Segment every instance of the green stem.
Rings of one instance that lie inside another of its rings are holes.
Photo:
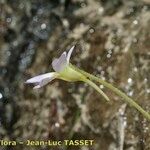
[[[90,80],[88,79],[84,79],[83,81],[87,83],[91,86],[99,93],[107,100],[105,101],[110,101],[110,100],[106,94],[94,83]]]
[[[100,83],[111,90],[118,95],[123,98],[124,101],[128,103],[132,106],[136,108],[140,113],[141,111],[141,114],[150,121],[150,114],[147,112],[139,105],[132,99],[125,94],[121,91],[109,83],[97,77],[82,70],[81,70],[78,68],[72,65],[73,68],[77,70],[84,75],[92,80],[94,80]]]

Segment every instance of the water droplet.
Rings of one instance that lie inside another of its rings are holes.
[[[95,32],[96,31],[92,28],[91,27],[89,31],[91,34]]]
[[[111,54],[107,54],[107,56],[105,57],[110,58],[111,56]]]
[[[149,129],[149,126],[148,128],[145,124],[144,127],[144,133],[147,133]]]
[[[109,54],[112,54],[112,50],[110,48],[108,51]]]
[[[33,21],[36,22],[38,22],[38,18],[39,19],[36,15],[34,18],[33,16]]]
[[[123,124],[125,128],[127,125],[127,118],[125,117],[123,117],[123,121],[124,119]]]
[[[57,121],[55,124],[55,127],[59,128],[60,126],[60,125]]]
[[[46,24],[44,23],[42,24],[41,25],[41,29],[46,29]]]
[[[131,84],[133,83],[133,80],[130,78],[128,78],[128,83]]]
[[[133,68],[134,72],[137,72],[138,71],[137,67],[135,67]]]
[[[4,98],[3,97],[2,93],[0,93],[0,99]]]
[[[98,10],[98,13],[101,14],[104,12],[104,8],[102,7],[101,6]]]
[[[81,5],[82,8],[86,7],[86,3],[82,2]]]
[[[103,89],[104,87],[104,85],[100,85],[100,88]]]
[[[147,83],[148,79],[146,77],[144,80],[144,83]]]
[[[135,19],[133,22],[134,25],[137,25],[138,23],[137,19],[136,21]]]
[[[133,96],[133,91],[129,91],[127,94],[129,95],[127,96]]]
[[[150,93],[150,89],[146,89],[146,92],[149,93]]]
[[[12,20],[12,18],[7,18],[6,21],[8,23],[10,23]]]

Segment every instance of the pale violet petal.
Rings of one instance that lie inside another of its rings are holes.
[[[37,89],[43,87],[44,86],[54,79],[53,77],[53,79],[49,77],[47,78],[42,79],[44,80],[40,80],[42,81],[37,84],[36,83],[36,87],[35,85],[33,89]]]
[[[41,88],[42,87],[44,86],[54,79],[55,78],[49,78],[51,77],[43,79],[39,84]]]
[[[33,89],[37,89],[41,88],[40,85],[37,85],[33,87]]]
[[[67,55],[67,63],[69,63],[71,55],[75,47],[76,46],[72,46]]]
[[[25,82],[28,83],[33,83],[35,85],[34,88],[35,89],[36,89],[40,88],[44,86],[54,79],[57,78],[58,74],[55,72],[50,72],[52,73],[48,73],[40,75],[39,75],[30,79]]]
[[[60,57],[55,59],[52,61],[52,65],[53,69],[57,72],[60,72],[66,67],[67,63],[67,59],[66,52],[63,52],[63,53]]]
[[[26,83],[38,83],[42,81],[43,79],[48,78],[52,78],[53,79],[54,78],[56,73],[54,72],[50,72],[52,73],[48,73],[36,76],[32,78],[27,80]]]

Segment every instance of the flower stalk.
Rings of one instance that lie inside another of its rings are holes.
[[[133,107],[137,109],[142,115],[150,121],[150,114],[144,110],[141,106],[136,103],[133,99],[129,97],[124,93],[122,91],[115,87],[111,84],[95,76],[80,69],[72,65],[70,66],[72,67],[84,75],[90,79],[95,81],[103,85],[115,93],[119,96],[123,98],[123,100]]]
[[[110,101],[110,100],[106,94],[98,87],[95,83],[88,79],[85,79],[84,82],[88,84],[92,87],[105,98],[106,101]]]

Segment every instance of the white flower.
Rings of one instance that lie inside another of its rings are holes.
[[[71,82],[78,81],[82,81],[90,85],[91,86],[98,92],[108,101],[109,99],[105,93],[94,83],[91,81],[82,73],[77,68],[70,64],[70,58],[72,53],[74,49],[74,45],[69,51],[68,54],[66,51],[62,53],[62,54],[59,58],[55,58],[52,62],[52,66],[55,72],[52,72],[40,75],[37,76],[27,80],[25,83],[30,83],[35,85],[34,88],[35,89],[41,88],[42,87],[46,85],[51,81],[56,78]]]
[[[32,78],[27,80],[25,83],[30,83],[35,85],[34,88],[35,89],[40,88],[44,86],[54,79],[56,78],[68,81],[81,81],[83,77],[84,78],[85,78],[82,74],[71,68],[69,64],[70,58],[75,46],[74,46],[69,50],[68,54],[66,51],[62,53],[62,54],[59,58],[55,58],[52,62],[52,66],[55,72],[52,72],[36,76]]]

